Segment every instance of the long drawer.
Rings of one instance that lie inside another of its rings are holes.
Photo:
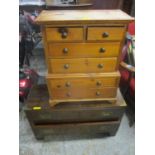
[[[53,89],[49,88],[49,92],[52,96],[51,98],[56,100],[71,99],[87,99],[104,98],[114,98],[116,97],[117,89],[116,87],[105,88],[99,89],[88,89],[84,87],[81,89],[68,89],[70,90],[66,89]]]
[[[118,87],[118,83],[119,83],[120,76],[119,72],[113,72],[115,73],[110,73],[86,74],[52,74],[48,74],[46,78],[47,78],[47,82],[49,87],[52,89],[69,89],[76,88],[80,89],[87,88],[85,89],[96,88],[113,87]]]
[[[48,58],[80,58],[99,57],[97,58],[106,57],[117,57],[119,53],[120,46],[120,42],[114,42],[108,43],[109,42],[105,43],[54,43],[56,44],[49,43],[48,46]]]
[[[70,133],[79,134],[105,134],[114,135],[116,132],[120,124],[120,121],[111,121],[107,122],[94,122],[88,123],[90,122],[84,123],[78,123],[60,124],[52,124],[54,123],[48,124],[33,124],[31,125],[36,136],[36,138],[44,138],[44,136],[47,136],[53,134],[57,135],[58,134],[72,134]]]
[[[115,58],[89,58],[71,59],[48,59],[49,73],[95,73],[108,72],[112,72],[116,71],[117,58],[113,57]]]

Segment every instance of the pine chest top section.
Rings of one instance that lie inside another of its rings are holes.
[[[35,20],[37,24],[96,24],[111,23],[115,23],[126,24],[134,20],[135,19],[124,12],[120,10],[59,10],[53,11],[43,10],[40,14]]]

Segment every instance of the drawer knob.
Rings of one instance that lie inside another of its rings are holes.
[[[63,32],[61,35],[61,37],[64,38],[62,39],[67,38],[68,33],[67,32]]]
[[[66,82],[65,86],[66,84],[66,87],[70,87],[71,85],[71,83],[70,82]]]
[[[67,97],[71,97],[71,93],[69,91],[66,95]]]
[[[100,96],[101,93],[98,91],[96,92],[96,96]]]
[[[64,67],[66,69],[70,68],[69,67],[69,64],[65,64]]]
[[[61,27],[63,28],[59,28],[58,30],[59,34],[60,32],[61,34],[62,39],[67,38],[68,32],[67,28]]]
[[[103,68],[103,64],[98,64],[98,68]]]
[[[100,53],[104,53],[105,52],[105,48],[100,48]]]
[[[102,35],[103,38],[105,38],[109,36],[109,33],[108,32],[104,32]]]
[[[96,85],[99,86],[101,86],[102,83],[99,81],[97,81]]]
[[[67,54],[68,53],[68,49],[66,48],[64,48],[63,51],[64,54]]]

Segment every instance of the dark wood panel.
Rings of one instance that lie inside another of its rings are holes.
[[[26,114],[29,120],[34,122],[37,123],[60,123],[65,122],[63,123],[72,122],[84,122],[91,121],[89,122],[98,121],[103,121],[118,120],[122,117],[125,108],[123,107],[111,107],[113,108],[106,107],[99,110],[95,109],[95,108],[90,110],[84,109],[77,110],[75,109],[71,111],[65,110],[64,111],[60,110],[47,110],[37,111],[32,110],[26,111]]]
[[[117,131],[120,124],[120,121],[110,121],[108,122],[100,122],[88,123],[90,122],[84,123],[79,123],[61,124],[31,124],[31,126],[37,139],[42,139],[47,136],[52,135],[58,135],[80,134],[78,133],[83,134],[103,134],[101,135],[105,134],[113,136],[115,135]]]

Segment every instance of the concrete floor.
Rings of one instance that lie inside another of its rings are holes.
[[[48,138],[44,141],[37,141],[34,136],[30,126],[26,117],[23,111],[21,111],[19,115],[19,143],[20,141],[19,148],[19,154],[22,155],[134,155],[135,153],[135,128],[134,126],[130,127],[129,124],[128,118],[126,114],[123,117],[121,124],[117,133],[116,136],[110,137],[97,137],[95,138],[90,135],[86,135],[81,137],[80,135],[75,135],[77,136],[71,135],[69,136],[63,135],[46,137]],[[33,52],[34,56],[31,59],[31,68],[36,69],[39,74],[39,75],[44,76],[46,73],[46,68],[43,53],[42,44],[39,44],[35,50]]]

